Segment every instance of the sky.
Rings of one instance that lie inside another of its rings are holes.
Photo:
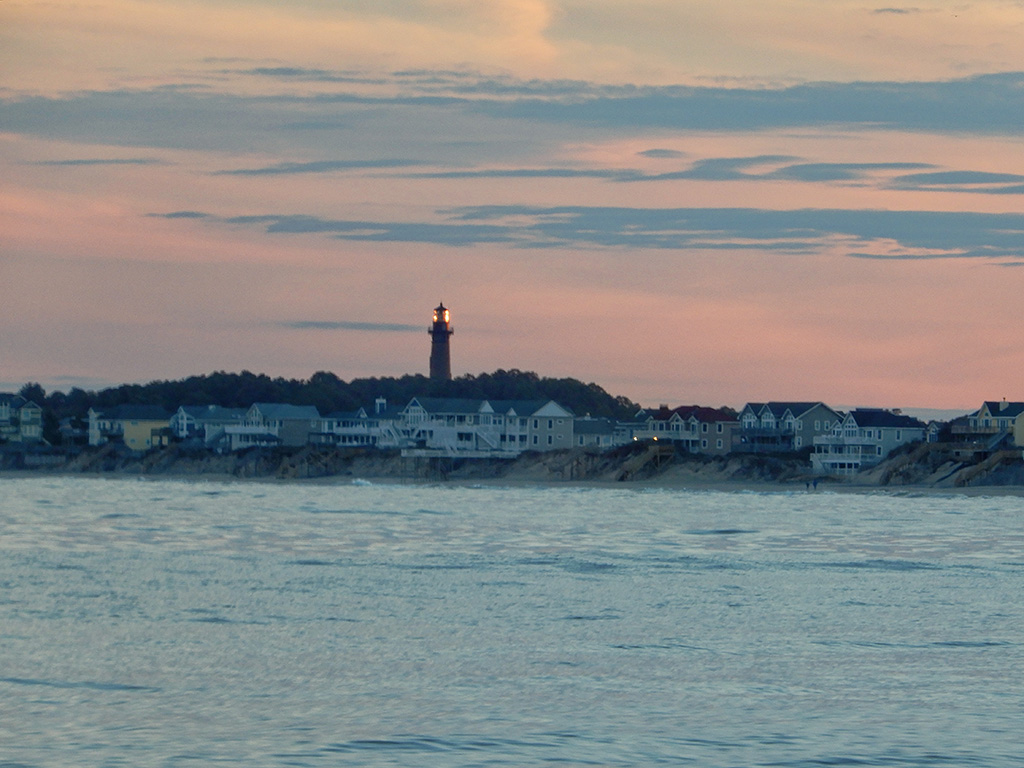
[[[638,402],[740,407],[753,400],[820,400],[833,405],[971,410],[985,400],[1020,399],[1024,342],[1024,2],[915,0],[908,4],[846,0],[488,0],[0,0],[0,390],[38,381],[50,392],[245,370],[298,379],[329,370],[346,379],[428,372],[431,309],[441,301],[452,310],[454,375],[517,369],[592,382]]]

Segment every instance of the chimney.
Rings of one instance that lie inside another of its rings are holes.
[[[379,415],[385,411],[387,407],[387,400],[383,396],[379,396],[375,401],[375,414]]]
[[[1004,398],[1000,404],[999,409],[1001,411],[1005,410],[1008,406],[1008,403],[1005,398]]]

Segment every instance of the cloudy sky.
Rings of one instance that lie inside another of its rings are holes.
[[[430,310],[441,300],[453,310],[455,375],[514,368],[590,381],[644,403],[739,405],[756,400],[823,400],[831,404],[972,409],[985,399],[1020,399],[1024,331],[1024,2],[916,0],[908,5],[816,0],[291,0],[1,0],[0,5],[0,389],[33,381],[59,390],[245,369],[301,379],[327,369],[345,379],[427,372]]]

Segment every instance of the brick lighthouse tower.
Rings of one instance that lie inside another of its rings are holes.
[[[433,380],[447,381],[452,379],[449,337],[454,333],[450,326],[450,312],[441,302],[438,307],[434,309],[432,326],[427,329],[432,338],[429,377]]]

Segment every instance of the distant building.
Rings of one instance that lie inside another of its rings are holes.
[[[378,442],[380,433],[377,427],[379,420],[371,417],[364,408],[359,408],[354,411],[338,412],[332,412],[322,418],[320,422],[320,430],[312,436],[313,441],[321,444],[346,447],[356,447],[373,446]]]
[[[197,406],[180,406],[170,420],[170,427],[175,437],[181,440],[192,438],[202,440],[205,445],[212,445],[224,436],[226,427],[241,424],[245,419],[247,410],[243,408],[229,408],[213,405],[199,405]]]
[[[894,449],[907,443],[925,441],[927,434],[927,425],[916,419],[896,412],[879,409],[862,408],[850,411],[830,434],[814,437],[814,451],[811,456],[812,469],[817,473],[841,475],[855,473],[879,463]]]
[[[755,453],[792,452],[813,446],[814,438],[831,432],[841,419],[841,414],[821,402],[773,402],[763,403],[748,403],[739,414],[740,425],[734,450],[738,452]]]
[[[969,416],[969,425],[975,434],[996,434],[1013,430],[1017,417],[1024,412],[1024,402],[1010,402],[1004,400],[1000,401],[985,401],[980,409]]]
[[[90,408],[88,415],[89,420],[88,439],[89,445],[96,446],[112,442],[121,442],[130,449],[140,451],[167,445],[170,439],[170,414],[160,406],[124,404],[100,411]]]
[[[574,423],[574,437],[575,445],[579,447],[591,447],[601,449],[607,449],[629,441],[629,437],[623,437],[617,421],[608,418],[586,416],[575,418]]]
[[[635,418],[643,423],[642,429],[635,430],[634,435],[639,439],[669,440],[675,445],[688,452],[721,455],[731,452],[733,448],[734,436],[738,431],[740,423],[734,411],[693,405],[671,409],[665,404],[658,409],[640,411]]]
[[[574,443],[574,416],[571,411],[553,401],[517,401],[414,397],[401,411],[398,418],[389,424],[381,422],[378,446],[384,448],[401,448],[404,456],[444,456],[474,458],[511,458],[526,450],[548,451],[572,447]]]
[[[429,378],[433,380],[447,381],[452,379],[450,348],[450,337],[454,332],[450,325],[450,311],[441,303],[434,309],[432,326],[427,330],[431,337],[431,348]]]
[[[224,436],[228,449],[234,451],[253,447],[282,446],[301,446],[310,442],[310,436],[317,433],[320,428],[321,417],[315,406],[300,406],[278,403],[255,403],[248,410],[242,423],[225,427]]]
[[[43,438],[42,429],[42,408],[35,403],[17,394],[0,393],[0,441],[27,443],[41,442]]]

